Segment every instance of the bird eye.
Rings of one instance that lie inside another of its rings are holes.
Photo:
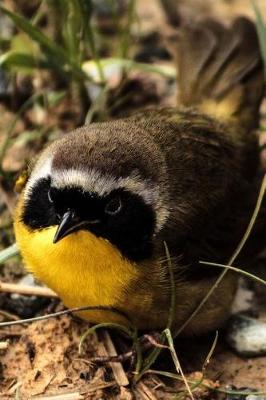
[[[112,198],[106,205],[105,210],[106,213],[110,215],[114,215],[121,211],[122,205],[121,198],[117,196],[117,197]]]
[[[48,194],[48,199],[50,203],[53,203],[53,200],[51,196],[51,192],[49,189]]]

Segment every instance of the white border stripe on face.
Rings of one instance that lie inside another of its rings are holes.
[[[111,175],[105,175],[93,169],[86,171],[70,168],[66,170],[56,170],[52,171],[52,185],[57,188],[74,187],[79,187],[88,192],[92,192],[97,193],[100,197],[110,193],[114,190],[122,188],[140,196],[148,204],[153,206],[155,210],[157,223],[156,226],[157,233],[162,227],[166,221],[169,215],[169,211],[163,206],[163,200],[160,195],[158,187],[147,181],[145,182],[141,177],[136,174],[126,177],[121,177],[117,178]]]
[[[40,160],[36,165],[30,176],[25,189],[25,197],[28,198],[33,187],[34,187],[35,183],[41,179],[43,179],[48,178],[51,174],[52,159],[50,158],[49,158],[44,161]]]
[[[84,191],[97,193],[100,197],[109,194],[114,190],[122,188],[142,197],[146,204],[150,205],[154,208],[156,215],[156,232],[160,231],[165,223],[169,215],[168,209],[164,206],[163,207],[164,202],[160,195],[158,187],[148,181],[144,181],[141,177],[136,174],[126,177],[121,177],[117,178],[110,175],[104,175],[96,170],[84,171],[72,168],[63,170],[52,170],[52,159],[48,158],[44,162],[41,158],[36,165],[25,188],[25,197],[28,198],[34,185],[41,179],[51,177],[51,185],[57,188],[74,187],[82,188]]]

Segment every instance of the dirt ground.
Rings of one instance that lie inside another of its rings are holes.
[[[139,382],[135,382],[128,362],[98,364],[90,359],[99,356],[112,356],[129,350],[131,344],[123,338],[118,339],[116,334],[103,331],[88,337],[80,355],[78,350],[81,336],[88,328],[87,323],[67,315],[61,317],[0,329],[0,396],[0,400],[17,399],[61,400],[92,399],[140,399],[149,400],[173,398],[179,390],[178,399],[188,399],[183,383],[152,373],[145,374]],[[220,332],[217,346],[204,374],[203,385],[199,385],[193,393],[195,399],[219,399],[244,400],[245,397],[229,395],[222,392],[228,390],[245,390],[266,391],[266,357],[242,358],[233,353],[224,341],[224,333]],[[179,0],[179,12],[184,20],[203,18],[212,15],[227,22],[237,15],[246,15],[254,19],[254,13],[249,0]],[[175,105],[176,88],[173,82],[166,83],[164,78],[155,75],[149,76],[142,72],[131,72],[131,80],[137,80],[141,88],[140,93],[132,93],[132,102],[127,105],[127,112],[133,112],[142,101],[147,105]],[[188,381],[195,382],[200,381],[202,363],[211,346],[213,339],[213,335],[206,338],[193,338],[189,341],[176,343],[177,351]],[[171,30],[156,0],[138,1],[137,8],[140,24],[139,28],[144,36],[159,30],[161,42],[163,35]],[[0,238],[3,248],[12,241],[12,232],[6,230],[15,199],[9,190],[1,191],[0,214],[1,231]],[[33,156],[37,149],[33,146],[25,147],[23,143],[18,142],[10,148],[5,160],[5,167],[12,172],[21,170],[24,160]],[[20,260],[9,260],[0,271],[1,280],[7,282],[16,282],[26,274]],[[69,114],[65,120],[62,107],[70,107],[65,101],[63,106],[58,106],[48,118],[48,123],[57,125],[62,133],[76,126]],[[10,308],[10,295],[0,294],[0,320],[17,319],[16,308]],[[153,369],[176,372],[166,349]],[[40,306],[36,313],[41,315],[63,309],[63,305],[53,300]],[[0,104],[0,138],[13,114]],[[257,315],[264,320],[266,315],[263,304],[264,300],[266,305],[266,292],[260,291],[260,301],[254,300]],[[266,0],[256,0],[265,18],[266,16]],[[15,128],[18,133],[24,129],[25,120],[20,120]],[[37,118],[34,113],[29,113],[27,119]],[[41,138],[38,143],[38,151],[42,146]],[[266,104],[263,108],[264,118],[266,113]],[[163,62],[172,65],[172,60]],[[266,141],[262,133],[261,142]],[[209,388],[214,388],[221,391],[213,391]],[[1,343],[6,343],[2,349]],[[44,118],[38,114],[38,118]]]

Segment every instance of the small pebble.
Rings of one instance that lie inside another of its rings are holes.
[[[266,323],[256,319],[248,317],[242,314],[233,315],[229,321],[227,330],[226,339],[229,344],[240,356],[249,357],[259,356],[266,355]]]

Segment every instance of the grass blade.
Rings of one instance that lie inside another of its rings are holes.
[[[105,328],[114,329],[122,332],[127,335],[127,336],[132,338],[133,336],[133,334],[130,329],[129,329],[123,325],[115,323],[102,323],[95,325],[88,329],[81,337],[79,342],[79,346],[78,351],[80,355],[82,352],[82,346],[84,342],[87,337],[88,336],[94,333],[99,329]]]
[[[190,398],[192,399],[190,400],[194,400],[194,396],[193,395],[190,387],[186,378],[184,374],[181,366],[179,361],[175,350],[172,336],[170,330],[167,328],[164,332],[166,336],[169,346],[170,351],[172,356],[173,361],[175,365],[177,373],[180,373],[181,376],[186,388]]]
[[[264,66],[265,76],[266,74],[266,24],[263,19],[262,16],[262,15],[257,4],[255,0],[253,0],[252,3],[253,7],[256,17],[256,26],[258,34],[261,50],[264,61]]]
[[[83,18],[83,24],[84,36],[85,42],[89,48],[96,67],[97,73],[97,78],[99,82],[104,85],[105,81],[105,77],[102,65],[99,58],[98,50],[96,44],[96,40],[95,29],[93,29],[91,21],[93,6],[91,0],[79,0],[81,15]]]
[[[245,396],[245,399],[247,395],[257,396],[261,396],[266,395],[266,391],[250,392],[238,390],[233,390],[218,388],[212,386],[204,382],[201,382],[200,385],[201,386],[211,391],[228,395],[237,396]],[[165,371],[153,370],[149,370],[145,373],[153,374],[170,378],[180,381],[183,381],[182,377],[176,374],[169,372]],[[190,379],[186,381],[192,385],[198,384],[196,383],[198,382],[190,380]]]
[[[172,66],[164,65],[158,65],[142,63],[136,62],[132,60],[128,59],[116,58],[101,58],[99,62],[103,71],[103,73],[106,78],[111,77],[114,73],[119,73],[123,71],[129,72],[131,70],[139,71],[149,73],[153,73],[158,74],[168,79],[176,79],[176,68]],[[95,60],[90,60],[92,61],[87,61],[82,64],[82,68],[85,73],[95,82],[101,82],[99,79],[98,67]]]
[[[4,7],[0,7],[0,10],[12,20],[16,26],[26,33],[30,36],[32,40],[36,41],[39,45],[43,47],[54,55],[57,59],[61,59],[61,61],[66,61],[67,56],[64,50],[60,47],[55,44],[52,40],[42,33],[43,32],[33,25],[25,18],[19,15],[12,12]]]
[[[78,79],[84,80],[89,79],[82,69],[74,62],[69,58],[67,52],[63,48],[59,46],[51,39],[47,36],[42,33],[42,31],[25,18],[19,15],[12,12],[4,7],[0,7],[0,10],[12,20],[17,27],[30,36],[30,38],[39,44],[43,51],[43,53],[55,69],[59,70],[64,73],[68,72],[73,74]]]
[[[246,271],[242,269],[228,265],[216,263],[211,262],[199,261],[200,264],[209,266],[213,266],[223,268],[234,271],[256,282],[266,286],[266,280],[263,279],[258,277],[257,276]]]
[[[218,331],[215,332],[215,337],[211,347],[206,357],[204,363],[203,361],[202,372],[204,372],[204,371],[207,367],[213,354],[215,349],[217,345],[218,339]]]
[[[72,63],[80,65],[81,60],[80,39],[80,35],[82,27],[81,20],[81,11],[79,5],[79,1],[75,0],[68,0],[65,4],[64,11],[63,9],[64,14],[64,18],[63,33],[67,50],[68,56]]]
[[[19,254],[19,252],[18,248],[16,244],[14,244],[1,251],[0,252],[0,264],[2,264],[6,262],[6,261],[12,257],[13,257]]]
[[[123,59],[127,57],[130,43],[131,35],[131,29],[134,19],[135,16],[136,2],[135,0],[129,0],[127,13],[127,22],[125,28],[122,33],[121,47],[120,54],[121,58]]]
[[[22,68],[31,69],[38,67],[39,68],[46,68],[50,66],[47,62],[40,60],[37,61],[34,57],[28,54],[9,51],[0,56],[0,66],[7,69],[16,67],[20,69]]]
[[[167,325],[166,329],[170,332],[174,318],[176,307],[176,289],[173,268],[170,253],[166,242],[164,242],[164,246],[165,250],[168,269],[169,274],[171,291],[169,313]],[[146,358],[143,363],[143,368],[135,378],[136,383],[141,377],[150,367],[155,362],[162,350],[162,347],[155,347],[151,352]],[[165,344],[165,331],[161,332],[160,340],[161,344]]]

